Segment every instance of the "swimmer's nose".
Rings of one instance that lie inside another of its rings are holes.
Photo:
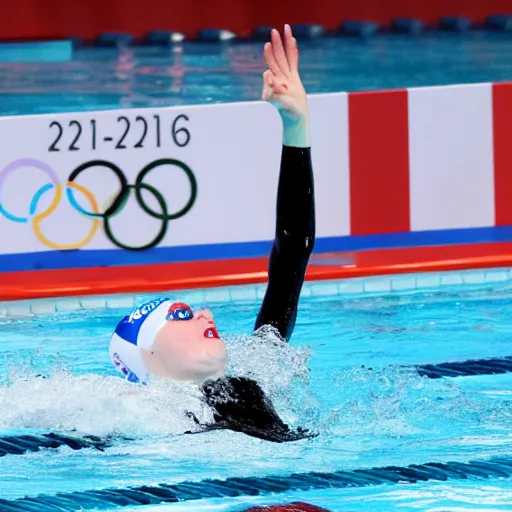
[[[208,309],[203,309],[198,312],[197,319],[199,319],[203,318],[208,320],[209,321],[213,321],[213,313]]]

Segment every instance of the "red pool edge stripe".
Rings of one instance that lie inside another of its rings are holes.
[[[153,293],[166,291],[264,283],[267,281],[267,258],[248,258],[244,259],[113,267],[99,267],[84,269],[43,270],[35,271],[0,273],[0,301],[7,301],[57,297],[122,294],[137,293]],[[512,266],[512,242],[463,245],[419,247],[397,249],[373,250],[313,256],[307,271],[306,281],[316,281],[408,273],[462,270]],[[336,258],[341,263],[336,265]]]

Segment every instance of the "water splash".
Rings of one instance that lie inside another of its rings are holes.
[[[473,393],[464,388],[465,380],[449,379],[440,379],[432,380],[421,376],[412,368],[395,367],[381,368],[369,368],[364,366],[337,371],[332,381],[335,398],[327,407],[323,406],[322,425],[326,431],[336,435],[367,436],[383,436],[402,438],[409,436],[441,434],[447,435],[464,430],[468,425],[477,428],[484,423],[489,435],[493,430],[500,431],[512,420],[512,403],[493,400],[482,393]]]
[[[14,355],[9,362],[10,370],[8,379],[0,387],[0,409],[3,413],[0,419],[0,429],[24,428],[61,431],[74,431],[98,436],[115,435],[133,436],[150,435],[175,435],[193,429],[195,425],[185,413],[192,412],[202,422],[212,422],[212,415],[202,402],[199,387],[193,383],[172,381],[165,379],[153,379],[149,386],[142,386],[125,381],[118,377],[94,374],[76,375],[56,356],[51,358],[37,350]],[[233,338],[227,341],[229,356],[227,368],[229,375],[245,375],[258,381],[274,402],[278,410],[287,421],[296,421],[301,410],[302,397],[306,396],[309,372],[306,363],[310,351],[293,349],[276,335],[268,331],[255,336]],[[44,377],[38,374],[41,367],[46,369]]]

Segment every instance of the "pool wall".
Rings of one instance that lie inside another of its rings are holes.
[[[281,126],[274,108],[259,101],[229,104],[90,112],[0,118],[0,133],[4,143],[0,163],[0,296],[3,300],[44,296],[138,291],[257,282],[266,280],[266,258],[273,238],[277,183],[281,144]],[[317,214],[317,242],[308,279],[328,279],[356,275],[508,265],[512,260],[512,177],[512,146],[508,140],[512,121],[512,82],[358,93],[318,94],[310,97]]]
[[[376,298],[393,294],[397,296],[412,293],[451,293],[455,289],[466,290],[477,290],[493,287],[499,290],[508,289],[512,286],[512,268],[494,268],[490,269],[472,269],[453,272],[436,272],[358,277],[348,279],[315,281],[306,283],[301,289],[301,298],[313,297],[322,298],[337,296],[347,299],[351,298],[370,297]],[[0,301],[0,318],[18,318],[90,310],[94,311],[123,309],[128,310],[150,300],[152,296],[138,293],[129,294],[93,295],[65,297],[33,298],[24,300]],[[181,289],[178,294],[181,301],[194,304],[229,303],[240,304],[263,299],[266,291],[266,284],[251,284],[247,285],[226,286],[207,288]]]

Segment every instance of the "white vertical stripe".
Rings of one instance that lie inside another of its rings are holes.
[[[408,96],[409,116],[410,188],[411,214],[411,231],[492,226],[494,222],[494,184],[493,161],[492,100],[492,84],[473,85],[411,89]]]
[[[348,111],[348,96],[345,92],[337,94],[326,94],[310,96],[309,100],[311,116],[312,144],[312,155],[315,183],[317,237],[345,236],[350,234],[350,212]]]

